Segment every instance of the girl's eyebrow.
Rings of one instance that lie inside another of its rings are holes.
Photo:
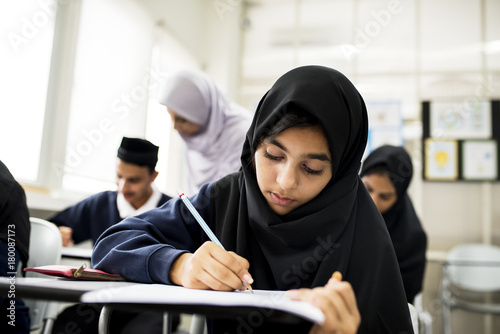
[[[316,159],[322,161],[330,162],[331,164],[331,160],[326,154],[322,153],[312,153],[304,155],[304,156],[309,159]],[[284,151],[288,153],[288,151],[285,147],[284,145],[283,145],[278,141],[274,138],[270,138],[268,142],[278,147]]]

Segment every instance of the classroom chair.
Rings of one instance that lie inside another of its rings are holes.
[[[410,303],[408,303],[412,324],[413,330],[414,330],[414,334],[419,334],[419,325],[418,312],[414,305],[413,305]]]
[[[422,298],[422,291],[415,296],[413,304],[418,314],[418,321],[419,333],[422,334],[432,334],[432,317],[429,312],[425,311],[423,307]]]
[[[449,252],[447,256],[447,260],[443,265],[443,275],[440,287],[439,295],[443,310],[442,314],[443,319],[444,333],[451,334],[451,314],[453,309],[462,309],[471,312],[483,314],[500,314],[500,247],[492,245],[472,243],[456,245]]]
[[[39,218],[30,217],[31,227],[29,253],[29,259],[27,263],[27,267],[33,267],[47,265],[59,264],[61,259],[62,245],[61,235],[58,228],[54,224]],[[30,329],[31,331],[40,329],[43,326],[40,334],[51,333],[53,324],[58,312],[58,303],[41,300],[24,299],[24,301],[29,308],[30,320]],[[32,272],[25,272],[26,277],[47,277],[44,275]]]

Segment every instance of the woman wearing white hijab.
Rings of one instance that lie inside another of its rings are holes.
[[[240,156],[245,136],[251,122],[251,113],[242,107],[230,101],[226,97],[209,77],[203,73],[191,71],[181,71],[168,77],[160,93],[159,102],[166,106],[176,129],[187,145],[188,192],[192,194],[198,191],[203,184],[215,181],[230,173],[238,171],[241,166]]]

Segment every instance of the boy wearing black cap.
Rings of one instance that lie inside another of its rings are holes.
[[[63,240],[63,246],[79,243],[90,239],[93,243],[107,228],[130,216],[134,216],[160,206],[171,198],[158,190],[153,183],[159,172],[155,171],[159,147],[144,139],[123,137],[122,141],[117,153],[117,164],[116,175],[117,191],[105,191],[92,196],[66,209],[49,220],[59,226]],[[85,304],[76,304],[65,309],[56,319],[52,333],[58,333],[65,332],[68,322],[77,327],[78,331],[89,333],[97,333],[97,323],[100,306]],[[113,332],[122,332],[116,327],[125,326],[132,327],[131,323],[141,323],[146,332],[151,332],[156,328],[161,328],[163,319],[161,313],[145,312],[138,314],[116,312],[113,328]],[[177,327],[180,321],[179,315],[175,315],[173,327]]]
[[[49,220],[59,226],[63,240],[63,246],[67,246],[73,243],[79,243],[90,239],[93,242],[109,227],[130,216],[134,216],[160,206],[171,198],[158,190],[153,183],[158,174],[155,169],[159,147],[144,139],[123,137],[122,141],[117,153],[117,181],[118,190],[101,192],[71,206]]]

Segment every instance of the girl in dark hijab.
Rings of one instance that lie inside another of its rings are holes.
[[[376,149],[365,159],[360,175],[367,189],[384,219],[393,243],[398,260],[408,302],[412,303],[416,295],[421,291],[426,259],[427,237],[416,214],[407,192],[413,173],[412,160],[404,148],[387,145]]]
[[[351,82],[339,72],[322,66],[304,66],[292,70],[281,77],[260,101],[245,141],[242,154],[242,170],[213,183],[204,185],[190,200],[224,246],[227,252],[210,241],[180,199],[173,199],[161,207],[113,226],[100,237],[94,249],[92,261],[95,268],[123,275],[130,280],[148,283],[176,284],[191,288],[222,290],[242,289],[242,282],[252,284],[253,289],[288,290],[291,298],[308,301],[320,307],[327,317],[324,324],[285,325],[263,321],[251,329],[253,333],[319,333],[354,333],[358,325],[357,307],[362,315],[358,333],[412,333],[412,327],[396,256],[384,221],[359,178],[358,173],[367,138],[367,114],[363,100]],[[209,330],[214,333],[235,333],[242,330],[238,321],[223,319],[210,319]],[[336,270],[344,275],[344,283],[329,279]]]

